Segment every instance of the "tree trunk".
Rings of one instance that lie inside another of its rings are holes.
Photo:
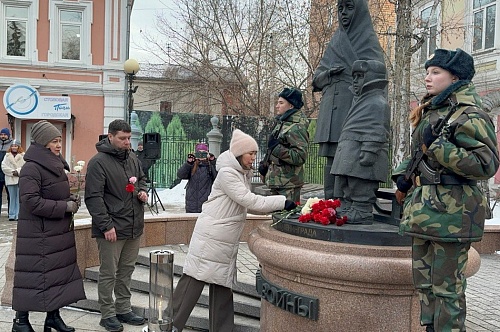
[[[410,100],[410,75],[412,32],[411,18],[412,8],[412,0],[401,0],[397,2],[396,11],[396,34],[394,58],[394,63],[392,79],[392,97],[390,98],[392,111],[392,165],[398,166],[402,160],[410,154],[410,128],[408,119]]]

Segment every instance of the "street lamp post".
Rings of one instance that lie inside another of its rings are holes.
[[[138,90],[138,86],[133,87],[133,82],[137,73],[140,69],[139,63],[134,59],[127,59],[124,64],[124,71],[126,75],[128,82],[128,106],[127,108],[128,112],[127,119],[130,124],[131,115],[132,110],[133,112],[133,102],[134,104],[133,94]]]

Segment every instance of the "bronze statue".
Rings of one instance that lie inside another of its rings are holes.
[[[314,142],[319,144],[319,155],[327,158],[326,164],[324,168],[324,190],[326,199],[334,198],[335,176],[331,172],[343,123],[351,106],[353,96],[349,88],[352,82],[352,63],[358,59],[367,60],[376,60],[384,63],[383,52],[373,27],[366,0],[339,0],[337,6],[338,10],[339,26],[332,37],[313,77],[313,91],[322,91],[322,94]]]
[[[373,206],[376,201],[376,193],[379,183],[387,181],[389,166],[388,145],[390,130],[390,109],[385,94],[387,84],[385,63],[374,60],[358,60],[353,63],[352,72],[353,80],[352,89],[354,96],[353,103],[344,122],[331,172],[336,176],[335,183],[334,195],[340,198],[342,204],[338,214],[348,217],[346,223],[357,224],[371,224],[373,220]]]

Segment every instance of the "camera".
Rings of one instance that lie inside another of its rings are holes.
[[[200,152],[195,152],[195,157],[198,159],[206,159],[208,156],[208,152],[198,151]]]

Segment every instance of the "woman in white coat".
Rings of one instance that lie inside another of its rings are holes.
[[[250,136],[237,129],[233,132],[229,150],[222,153],[217,160],[216,168],[218,173],[207,201],[203,204],[201,213],[197,220],[190,243],[184,266],[183,274],[173,294],[174,326],[181,332],[199,298],[205,284],[209,283],[209,315],[210,325],[209,332],[232,332],[234,324],[234,309],[232,288],[236,281],[236,262],[240,237],[246,220],[247,211],[259,213],[265,213],[285,209],[290,210],[296,207],[295,203],[280,195],[274,196],[262,196],[254,194],[250,191],[250,184],[253,173],[252,165],[255,160],[258,149],[257,142]]]
[[[10,221],[18,221],[19,205],[19,174],[23,165],[25,164],[24,158],[24,150],[21,146],[19,140],[13,140],[1,164],[1,168],[5,175],[5,182],[9,195],[9,202],[8,215]]]

